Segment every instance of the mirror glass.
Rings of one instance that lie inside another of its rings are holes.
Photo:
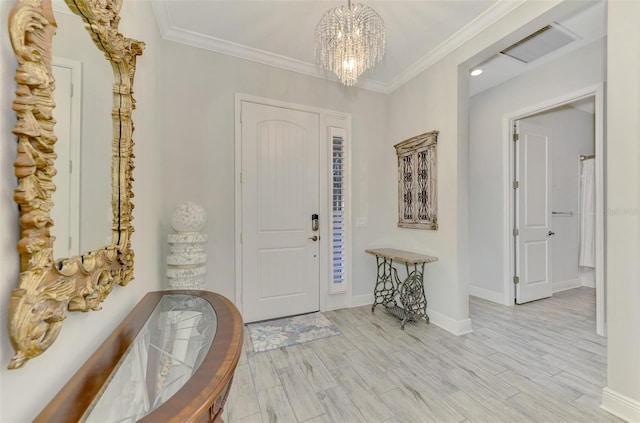
[[[80,18],[71,12],[63,0],[53,2],[54,13],[58,26],[53,42],[53,70],[55,81],[54,100],[57,106],[54,110],[57,156],[55,164],[57,173],[54,179],[56,190],[52,197],[54,204],[51,214],[54,224],[51,232],[56,238],[54,245],[54,259],[64,258],[111,245],[111,193],[113,72],[103,53],[97,49]]]

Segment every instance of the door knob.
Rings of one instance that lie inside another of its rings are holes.
[[[551,236],[555,235],[555,232],[550,231],[549,230],[548,235]]]
[[[319,240],[320,238],[321,237],[315,235],[313,236],[308,238],[308,239],[313,241],[315,242]]]

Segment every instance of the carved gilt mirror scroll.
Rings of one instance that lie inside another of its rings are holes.
[[[9,16],[9,31],[18,66],[16,73],[17,91],[13,106],[18,121],[13,131],[17,138],[17,158],[14,164],[18,182],[13,196],[20,210],[20,239],[17,246],[21,263],[19,286],[12,291],[9,307],[9,335],[16,353],[7,365],[9,369],[19,368],[28,360],[42,354],[56,340],[67,312],[99,310],[101,303],[112,290],[115,284],[126,285],[133,277],[133,252],[131,248],[132,218],[133,123],[131,117],[135,105],[132,90],[137,56],[142,54],[144,43],[124,36],[118,32],[122,0],[65,0],[71,11],[80,17],[98,49],[103,52],[114,73],[112,118],[113,126],[112,151],[112,245],[74,257],[54,261],[51,211],[53,207],[52,194],[56,189],[52,179],[56,173],[55,162],[56,157],[53,109],[54,80],[52,74],[52,40],[57,27],[50,0],[17,0]]]

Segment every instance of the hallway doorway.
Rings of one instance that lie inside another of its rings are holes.
[[[605,336],[605,306],[606,288],[604,278],[604,178],[603,86],[599,85],[577,93],[536,106],[509,116],[510,128],[510,149],[509,160],[511,196],[508,227],[512,228],[510,246],[511,277],[507,289],[516,304],[547,297],[553,293],[581,286],[596,288],[596,333]],[[523,123],[548,130],[550,139],[541,147],[533,150],[528,146],[526,137],[518,139],[517,129]],[[585,194],[581,193],[580,182],[584,172],[584,157],[591,157],[594,177],[592,181],[593,191],[589,210],[580,210]],[[539,161],[548,156],[549,167],[542,173]],[[529,223],[538,233],[537,238],[529,239]],[[527,158],[526,151],[536,153]],[[583,123],[571,126],[571,121]],[[590,256],[585,250],[592,248]],[[531,178],[541,179],[534,182]]]

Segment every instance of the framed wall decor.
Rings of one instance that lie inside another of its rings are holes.
[[[432,131],[408,139],[395,145],[398,162],[398,198],[399,202],[398,217],[398,227],[433,230],[438,230],[437,213],[437,149],[437,139],[439,131]]]

